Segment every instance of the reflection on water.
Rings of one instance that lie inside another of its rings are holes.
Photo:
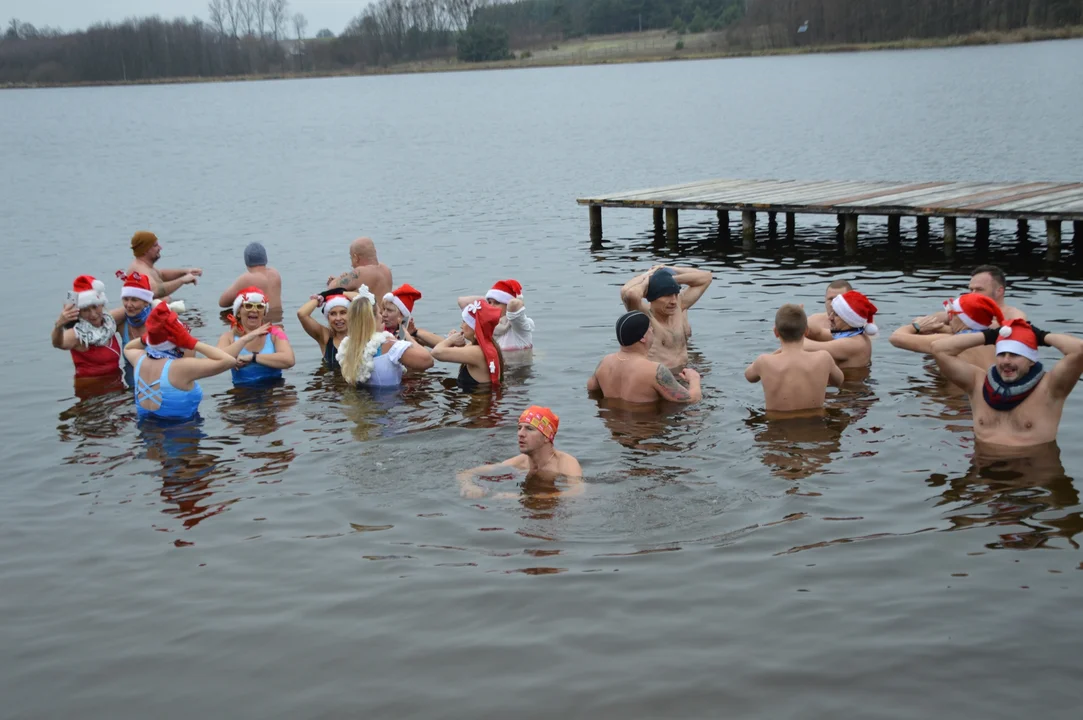
[[[1012,456],[1004,457],[979,445],[966,474],[960,477],[950,477],[936,473],[927,480],[929,485],[942,491],[941,505],[951,504],[960,506],[948,512],[948,517],[954,529],[978,527],[998,528],[999,540],[985,545],[990,549],[1024,549],[1058,547],[1050,542],[1061,537],[1077,550],[1079,546],[1072,538],[1083,530],[1083,518],[1079,511],[1063,512],[1066,508],[1078,507],[1080,499],[1072,478],[1067,475],[1061,462],[1059,446],[1055,442],[1036,448],[1026,448],[1023,453],[1012,452]]]
[[[202,418],[180,422],[165,422],[150,417],[139,420],[139,434],[144,446],[144,457],[158,464],[159,468],[153,472],[161,481],[161,496],[168,506],[162,513],[180,518],[185,529],[193,528],[205,519],[223,512],[236,499],[229,499],[214,503],[209,502],[214,495],[216,481],[224,481],[234,476],[232,472],[219,456],[220,448],[212,448],[204,442],[207,438],[202,429]]]
[[[783,414],[751,412],[745,423],[754,434],[756,442],[762,451],[761,461],[778,477],[788,480],[799,480],[824,471],[832,459],[832,455],[840,451],[842,434],[853,419],[847,413],[836,408],[815,413],[789,413]]]

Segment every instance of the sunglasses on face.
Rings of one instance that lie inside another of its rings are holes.
[[[250,302],[242,303],[242,308],[248,310],[259,310],[265,307],[263,303]]]

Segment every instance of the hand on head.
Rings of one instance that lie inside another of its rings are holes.
[[[521,296],[514,298],[508,303],[507,308],[507,312],[516,312],[520,310],[524,307],[524,302]]]

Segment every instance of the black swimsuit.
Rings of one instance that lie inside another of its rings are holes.
[[[471,392],[478,388],[481,385],[471,376],[468,365],[462,364],[458,375],[457,381],[460,389],[466,392]]]
[[[332,337],[328,342],[325,348],[323,359],[327,366],[333,370],[339,370],[340,366],[337,360],[337,348],[335,347]]]

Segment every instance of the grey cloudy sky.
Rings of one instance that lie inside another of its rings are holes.
[[[45,25],[70,30],[82,29],[95,22],[123,20],[127,17],[157,15],[170,19],[180,16],[188,18],[194,15],[206,20],[208,16],[206,0],[0,0],[0,11],[3,15],[3,24],[13,17],[36,26]],[[309,21],[309,33],[313,35],[321,28],[329,28],[338,35],[363,7],[369,4],[369,0],[290,0],[290,14],[302,12]]]

